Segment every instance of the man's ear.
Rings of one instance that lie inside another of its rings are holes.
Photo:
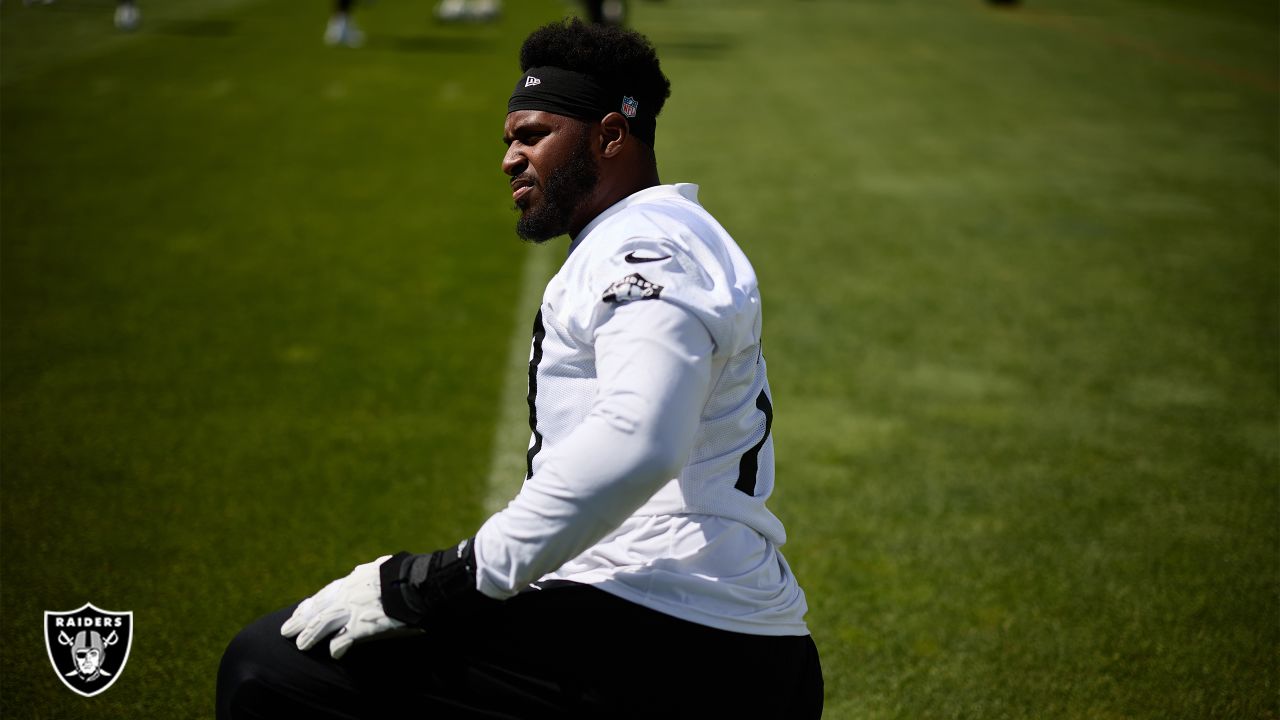
[[[601,157],[610,158],[617,156],[622,150],[628,141],[630,136],[628,123],[624,116],[617,112],[610,112],[601,120],[600,131],[601,144],[600,149]]]

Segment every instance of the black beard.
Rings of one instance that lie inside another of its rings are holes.
[[[599,180],[598,170],[590,153],[588,133],[583,132],[577,146],[568,161],[550,174],[542,188],[542,202],[540,206],[527,210],[516,222],[516,232],[519,237],[535,243],[541,243],[569,232],[572,215],[594,190]]]

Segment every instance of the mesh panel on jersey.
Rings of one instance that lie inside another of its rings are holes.
[[[729,359],[704,409],[698,442],[690,463],[699,463],[713,457],[733,456],[734,461],[759,441],[764,432],[766,418],[756,408],[755,401],[763,387],[765,374],[757,368],[759,346],[752,346]]]

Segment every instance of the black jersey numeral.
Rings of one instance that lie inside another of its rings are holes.
[[[532,477],[534,457],[541,451],[543,440],[542,435],[537,428],[537,413],[536,409],[537,389],[537,370],[543,355],[542,347],[545,335],[541,309],[539,309],[533,324],[532,352],[529,364],[529,376],[527,401],[529,408],[529,425],[534,437],[534,442],[527,452],[527,469],[526,480]]]
[[[741,457],[738,480],[735,485],[736,489],[750,496],[754,496],[758,473],[758,456],[770,434],[773,416],[773,407],[763,388],[757,398],[756,407],[765,414],[765,429],[762,438]]]

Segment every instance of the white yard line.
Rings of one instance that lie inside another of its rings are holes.
[[[526,470],[526,456],[529,438],[528,377],[533,321],[539,307],[543,290],[550,274],[552,262],[558,251],[559,244],[527,247],[520,291],[517,300],[503,376],[503,389],[500,398],[499,417],[492,442],[484,510],[489,515],[503,509],[521,488]]]

